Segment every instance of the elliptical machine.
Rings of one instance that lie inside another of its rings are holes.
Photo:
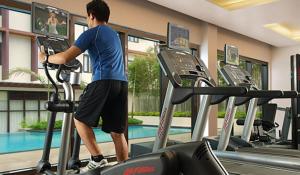
[[[54,91],[51,95],[49,99],[45,104],[45,109],[51,112],[48,122],[48,124],[42,157],[37,166],[37,171],[40,173],[52,174],[50,170],[51,170],[51,165],[49,161],[50,152],[54,128],[57,112],[64,112],[61,140],[61,144],[59,154],[58,165],[57,170],[57,174],[66,174],[66,168],[68,165],[68,160],[70,153],[70,143],[72,130],[72,126],[73,114],[75,110],[76,105],[74,91],[73,86],[80,84],[80,75],[82,67],[81,63],[76,59],[73,60],[67,64],[61,65],[52,64],[48,62],[48,56],[61,52],[69,48],[68,40],[64,39],[58,39],[46,37],[37,37],[38,44],[40,47],[43,46],[47,55],[47,60],[43,65],[45,73],[54,88]],[[81,140],[77,133],[74,143],[75,143],[74,150],[72,154],[72,158],[69,167],[72,167],[76,171],[80,168],[79,153],[79,148]],[[53,70],[57,70],[56,75],[56,80],[63,85],[64,92],[64,100],[60,99],[58,90],[58,86],[51,76],[49,72],[49,68]]]

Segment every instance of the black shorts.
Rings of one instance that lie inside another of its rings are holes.
[[[107,133],[113,132],[120,133],[124,133],[126,125],[127,105],[128,83],[123,81],[113,80],[101,80],[90,83],[86,88],[81,96],[79,105],[75,114],[75,118],[80,121],[91,127],[97,127],[101,115],[102,121],[102,130]]]

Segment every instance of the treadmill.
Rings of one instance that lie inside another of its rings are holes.
[[[274,98],[296,98],[298,94],[294,91],[285,91],[280,95],[273,92],[277,91],[257,91],[258,89],[250,74],[238,67],[238,60],[233,58],[226,58],[226,65],[219,69],[221,74],[230,86],[244,86],[249,88],[249,92],[260,92],[252,97],[230,97],[228,101],[227,109],[221,134],[219,138],[205,138],[211,142],[213,148],[219,151],[214,153],[218,156],[224,158],[228,158],[236,160],[242,160],[255,163],[259,163],[286,168],[299,169],[300,156],[298,150],[283,149],[277,148],[273,148],[269,145],[265,147],[258,147],[253,144],[249,143],[251,131],[255,120],[257,108]],[[245,121],[245,126],[241,138],[237,137],[231,137],[231,132],[237,107],[238,106],[246,103],[249,102],[247,114]],[[238,57],[237,47],[225,45],[225,53],[226,57]],[[231,55],[227,55],[228,51]],[[266,96],[262,94],[270,94]],[[229,152],[222,152],[226,150]],[[248,154],[253,153],[255,154]]]
[[[246,94],[251,97],[255,97],[257,93],[266,98],[267,96],[263,93],[252,91],[247,92],[235,86],[236,89],[232,89],[233,87],[216,87],[214,81],[211,77],[209,72],[204,62],[185,50],[176,49],[164,46],[161,46],[158,58],[160,65],[165,75],[168,77],[169,81],[167,90],[161,114],[159,127],[153,148],[153,152],[159,151],[166,146],[168,133],[171,123],[173,114],[176,104],[182,103],[194,95],[202,95],[201,104],[192,138],[193,141],[198,141],[202,140],[204,133],[210,106],[212,104],[217,104],[231,96],[238,96],[245,97]],[[259,164],[265,159],[261,157],[261,162],[243,161],[241,159],[249,157],[248,154],[239,154],[241,158],[237,160],[226,158],[220,154],[221,152],[214,152],[220,158],[223,165],[229,172],[231,174],[250,174],[263,175],[267,174],[278,175],[282,175],[291,174],[300,175],[299,168],[298,170],[299,164],[293,164],[299,159],[289,159],[288,162],[291,165],[279,169],[276,164]],[[188,78],[194,78],[195,82],[193,87],[182,87],[181,83],[183,77]],[[277,97],[283,95],[281,91],[272,91],[272,96]],[[269,156],[268,159],[279,159],[279,156]],[[250,155],[254,159],[260,155]],[[204,86],[200,86],[201,83],[205,84]],[[168,149],[168,147],[164,149],[163,150]]]

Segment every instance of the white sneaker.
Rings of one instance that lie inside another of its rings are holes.
[[[101,168],[107,166],[108,164],[108,163],[107,159],[103,159],[99,162],[96,162],[92,160],[90,160],[86,167],[81,168],[80,173],[84,173],[92,170],[97,168]]]

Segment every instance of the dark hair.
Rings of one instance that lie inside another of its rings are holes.
[[[105,22],[107,23],[109,19],[110,14],[110,10],[107,4],[107,3],[102,0],[93,0],[87,4],[86,7],[88,16],[92,15],[99,21]]]

